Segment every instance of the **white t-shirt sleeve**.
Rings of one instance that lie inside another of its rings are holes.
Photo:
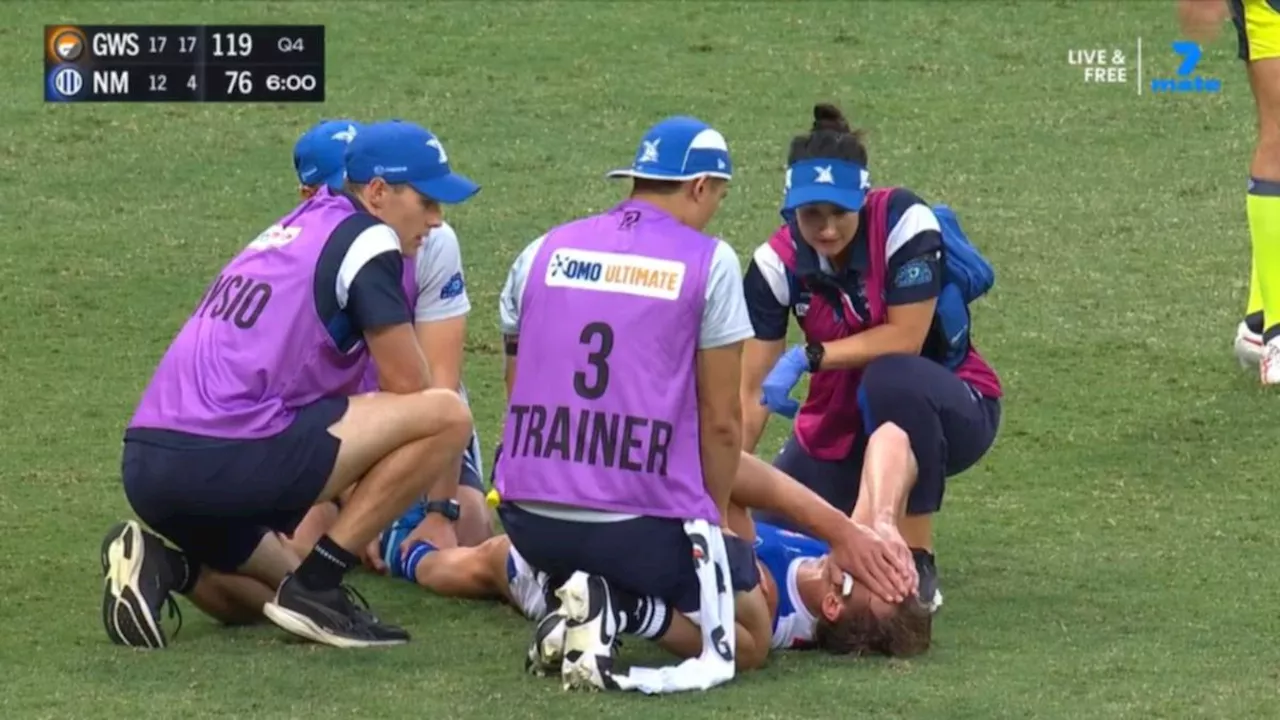
[[[345,309],[348,302],[350,290],[358,274],[370,263],[387,253],[400,253],[400,245],[398,237],[390,226],[383,224],[375,224],[361,231],[347,249],[338,270],[335,286],[335,293],[339,308]]]
[[[416,257],[416,275],[418,294],[415,305],[415,320],[419,322],[432,322],[464,316],[470,311],[471,305],[467,294],[458,238],[453,228],[446,223],[432,230],[425,239]]]
[[[546,236],[543,235],[532,242],[519,254],[511,267],[499,297],[499,309],[501,330],[504,335],[519,335],[520,305],[532,264]]]
[[[739,258],[731,246],[720,239],[715,250],[709,271],[699,344],[699,349],[711,349],[733,344],[754,337],[745,297],[743,279]]]

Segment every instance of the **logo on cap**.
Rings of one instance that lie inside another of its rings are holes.
[[[434,137],[426,141],[426,145],[437,150],[439,155],[439,163],[444,164],[448,162],[448,157],[442,144],[438,139]]]
[[[824,166],[815,167],[816,176],[814,180],[815,183],[828,184],[835,184],[832,165]]]
[[[642,140],[642,151],[641,155],[637,161],[637,164],[650,163],[657,163],[659,160],[659,146],[661,142],[661,137],[653,140]]]

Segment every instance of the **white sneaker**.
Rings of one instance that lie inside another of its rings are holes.
[[[611,677],[613,654],[616,644],[619,621],[614,609],[608,585],[603,578],[576,571],[556,592],[561,602],[561,611],[567,620],[564,645],[564,656],[561,671],[564,689],[617,689]]]
[[[1263,358],[1263,339],[1262,335],[1251,331],[1246,322],[1242,321],[1238,325],[1234,343],[1234,352],[1242,367],[1258,366]]]
[[[1280,385],[1280,336],[1265,344],[1260,365],[1260,372],[1262,385]]]

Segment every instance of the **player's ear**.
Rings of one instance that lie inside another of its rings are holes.
[[[820,611],[823,617],[828,621],[833,623],[837,621],[843,613],[844,607],[843,599],[834,591],[829,591],[824,594],[821,602]]]

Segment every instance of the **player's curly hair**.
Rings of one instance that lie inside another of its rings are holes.
[[[912,657],[923,653],[929,649],[931,642],[932,612],[916,598],[911,598],[897,606],[892,614],[883,618],[878,617],[867,607],[851,609],[834,622],[820,616],[815,629],[815,643],[818,648],[833,654],[852,654],[856,656],[877,655],[892,657]]]
[[[813,124],[809,133],[795,137],[791,140],[787,163],[789,165],[801,160],[816,158],[832,158],[854,162],[866,167],[868,160],[867,150],[864,144],[862,131],[853,129],[843,113],[837,106],[829,103],[820,103],[813,107]]]

